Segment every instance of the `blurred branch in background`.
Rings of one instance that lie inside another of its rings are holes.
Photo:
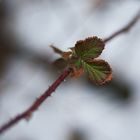
[[[9,23],[9,19],[12,18],[9,16],[10,14],[5,4],[5,1],[1,1],[3,2],[0,2],[0,95],[4,89],[7,88],[8,84],[8,81],[7,83],[3,85],[3,78],[4,80],[8,72],[9,68],[11,64],[11,61],[15,59],[20,60],[24,59],[32,63],[37,66],[42,65],[44,66],[45,71],[50,72],[50,73],[53,72],[52,77],[54,74],[53,70],[54,70],[52,65],[51,64],[50,55],[52,54],[41,55],[37,53],[31,49],[29,48],[31,47],[25,47],[18,42],[16,35],[14,35],[12,31],[7,29],[7,24]]]
[[[124,27],[110,35],[110,36],[104,39],[104,41],[105,43],[109,41],[123,33],[127,33],[137,22],[140,18],[140,10],[139,10],[135,17],[126,25]]]
[[[124,78],[119,76],[121,75],[115,75],[115,76],[111,82],[107,84],[100,87],[95,85],[89,80],[87,80],[87,85],[85,86],[89,86],[89,88],[99,89],[97,90],[101,91],[100,95],[101,94],[105,96],[113,101],[115,100],[117,101],[121,101],[123,103],[129,103],[131,100],[133,96],[132,93],[133,93],[132,91],[132,87],[131,85],[127,83],[128,82],[122,79]]]
[[[79,129],[73,129],[70,133],[68,137],[68,140],[87,140],[87,136],[86,136],[85,132]]]

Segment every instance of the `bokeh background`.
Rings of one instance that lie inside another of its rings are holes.
[[[73,47],[76,41],[88,37],[95,35],[101,38],[107,37],[112,33],[128,23],[133,18],[140,8],[140,0],[0,0],[0,125],[24,110],[29,107],[36,98],[45,91],[61,72],[61,71],[51,63],[60,56],[53,52],[49,46],[52,44],[63,50],[68,50],[68,48]],[[109,62],[113,70],[113,82],[101,87],[96,86],[85,77],[74,79],[68,78],[55,92],[52,96],[45,101],[28,122],[24,120],[19,123],[7,132],[0,136],[0,140],[87,140],[140,140],[140,81],[140,72],[140,22],[138,22],[129,33],[121,35],[106,44],[106,47],[101,56],[104,59]]]

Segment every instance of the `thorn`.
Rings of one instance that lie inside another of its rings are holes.
[[[32,115],[32,113],[30,112],[26,115],[25,119],[27,122],[31,119]]]

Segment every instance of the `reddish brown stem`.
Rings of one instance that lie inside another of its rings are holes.
[[[1,134],[16,124],[21,120],[23,119],[27,119],[30,118],[30,117],[34,112],[35,111],[39,108],[37,107],[41,107],[39,106],[49,97],[64,80],[70,73],[71,71],[71,69],[69,68],[63,71],[63,72],[57,79],[48,89],[48,90],[43,93],[45,94],[43,94],[38,98],[37,99],[29,108],[22,113],[18,115],[12,119],[8,122],[6,123],[1,127],[0,128],[0,134]]]
[[[108,37],[104,39],[104,41],[105,43],[111,40],[117,36],[123,33],[125,33],[129,31],[136,23],[140,18],[140,10],[139,10],[135,17],[125,26],[119,30],[115,32]]]

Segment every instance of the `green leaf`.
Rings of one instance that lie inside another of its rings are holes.
[[[82,63],[84,70],[88,73],[89,77],[95,84],[100,85],[101,85],[111,80],[112,78],[112,71],[108,63],[103,60],[95,60],[91,61],[82,61]]]
[[[90,37],[84,40],[82,40],[78,41],[75,45],[75,52],[77,56],[84,60],[91,59],[98,57],[102,52],[104,48],[105,45],[103,41],[100,39],[94,36],[95,37]]]

